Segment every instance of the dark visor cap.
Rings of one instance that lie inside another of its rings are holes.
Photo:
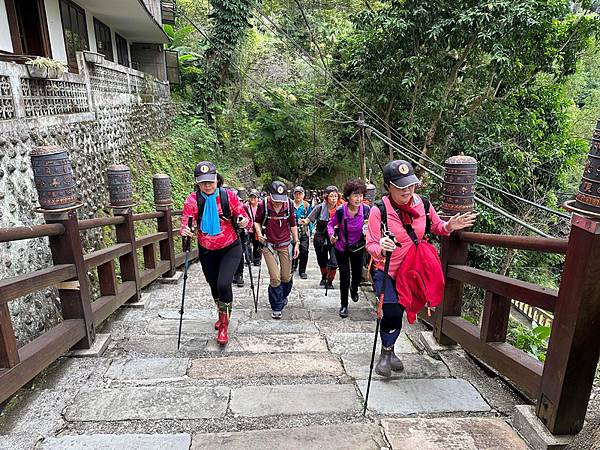
[[[413,166],[410,162],[403,160],[393,160],[384,166],[383,173],[384,181],[391,184],[400,189],[404,189],[410,186],[420,183],[420,180],[416,177]]]
[[[196,165],[194,172],[195,180],[196,183],[207,182],[217,182],[217,171],[216,167],[212,162],[208,161],[202,161]]]
[[[281,202],[285,202],[288,200],[287,189],[286,185],[280,181],[273,181],[268,187],[268,191],[273,201]]]

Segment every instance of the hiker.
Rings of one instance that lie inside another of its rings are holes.
[[[242,248],[248,248],[250,241],[250,235],[254,234],[253,220],[248,206],[243,202],[247,199],[245,187],[243,187],[236,189],[231,189],[234,193],[237,192],[237,196],[244,208],[248,217],[251,217],[246,228],[239,228],[239,236],[242,243]],[[238,287],[243,287],[245,283],[244,280],[244,276],[245,258],[242,257],[233,279],[233,283]]]
[[[294,259],[292,263],[292,272],[298,270],[301,279],[307,279],[306,269],[309,257],[310,225],[306,225],[300,224],[300,221],[308,216],[312,210],[312,206],[304,199],[305,191],[303,187],[298,186],[293,190],[294,200],[294,210],[296,222],[298,224],[299,244],[299,257]]]
[[[366,192],[366,186],[363,180],[355,179],[349,181],[343,186],[343,197],[347,203],[337,208],[336,212],[331,218],[327,226],[327,230],[331,243],[333,244],[340,275],[340,294],[341,304],[339,312],[340,317],[344,318],[348,317],[348,297],[349,291],[352,302],[359,302],[358,289],[361,281],[364,256],[366,223],[370,212],[369,206],[363,204],[363,197]]]
[[[376,291],[380,296],[384,277],[385,257],[390,258],[389,269],[383,300],[383,304],[380,334],[382,345],[381,353],[375,369],[376,373],[384,377],[391,377],[391,371],[403,371],[403,362],[394,354],[394,345],[400,333],[405,307],[400,303],[399,286],[405,294],[405,286],[396,285],[396,278],[411,267],[401,267],[411,252],[411,248],[422,243],[427,230],[439,235],[448,235],[453,231],[472,226],[475,220],[476,214],[468,213],[453,216],[448,222],[442,221],[427,199],[415,194],[415,187],[420,183],[411,164],[403,160],[393,160],[383,168],[384,186],[388,193],[371,209],[366,240],[367,251],[378,261],[374,277]],[[443,276],[438,257],[433,267],[439,269],[441,280],[435,280],[443,286]],[[414,321],[414,311],[410,311],[409,322]],[[392,232],[393,239],[384,235],[384,231]]]
[[[257,210],[259,202],[259,192],[255,189],[251,189],[248,197],[248,201],[246,204],[247,210],[250,216],[251,221],[254,223]],[[254,227],[250,234],[252,246],[252,260],[254,266],[259,266],[261,261],[262,256],[261,249],[261,245],[256,237],[256,233]]]
[[[219,180],[222,184],[222,177],[219,179],[216,167],[212,162],[202,161],[196,165],[194,172],[196,186],[196,190],[187,197],[184,203],[181,224],[180,235],[188,237],[194,237],[193,230],[187,227],[188,218],[192,217],[197,224],[197,233],[200,263],[206,280],[210,286],[212,296],[218,311],[218,319],[214,325],[217,331],[217,342],[221,345],[226,345],[228,341],[228,327],[231,314],[233,297],[232,284],[233,277],[242,256],[242,249],[237,231],[237,227],[244,228],[250,223],[242,204],[234,193],[217,186]]]
[[[299,249],[298,232],[291,199],[287,195],[285,183],[278,181],[273,181],[268,187],[269,196],[259,203],[255,218],[255,227],[257,238],[263,246],[262,252],[267,266],[270,278],[268,293],[273,319],[281,319],[283,309],[287,304],[293,283],[291,267],[293,259],[298,257]]]
[[[303,226],[316,222],[315,232],[313,238],[313,243],[315,250],[322,277],[319,284],[329,289],[334,289],[333,282],[337,268],[337,263],[333,246],[329,239],[327,231],[327,225],[330,219],[335,213],[336,209],[344,203],[339,197],[339,193],[336,186],[328,186],[325,190],[323,196],[323,201],[314,208],[307,218],[302,221]]]

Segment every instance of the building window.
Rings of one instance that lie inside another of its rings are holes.
[[[118,63],[125,66],[130,67],[129,60],[128,44],[126,39],[119,35],[120,34],[115,34],[116,42],[117,53]]]
[[[77,70],[76,51],[88,50],[89,46],[86,21],[85,12],[82,8],[67,0],[60,0],[60,10],[67,57],[69,68],[76,71]]]
[[[107,60],[114,61],[113,54],[111,31],[109,27],[100,21],[94,18],[94,27],[95,31],[97,48],[97,52],[103,54]]]

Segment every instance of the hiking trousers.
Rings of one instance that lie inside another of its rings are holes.
[[[339,272],[340,293],[341,301],[341,306],[348,307],[349,290],[353,293],[357,293],[362,277],[362,268],[364,249],[354,252],[347,251],[341,252],[336,249],[335,251]]]
[[[235,242],[226,247],[216,250],[209,250],[199,246],[199,257],[203,272],[206,280],[209,284],[212,296],[214,300],[218,300],[224,303],[231,303],[233,299],[232,283],[234,275],[239,266],[242,255],[242,248],[238,239]]]

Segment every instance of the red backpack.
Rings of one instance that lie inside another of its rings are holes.
[[[429,213],[430,203],[428,199],[422,198],[426,215],[426,227],[423,240],[419,240],[411,224],[404,224],[404,228],[414,244],[409,250],[397,271],[395,288],[398,296],[398,302],[405,308],[408,322],[411,324],[415,322],[417,315],[423,307],[433,308],[438,306],[442,301],[444,288],[444,275],[436,248],[425,239],[431,227],[431,221]],[[384,202],[376,202],[381,212],[382,226],[387,219]]]

